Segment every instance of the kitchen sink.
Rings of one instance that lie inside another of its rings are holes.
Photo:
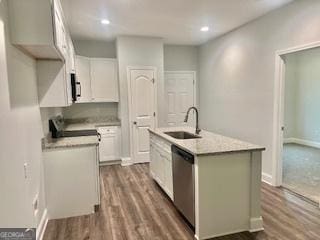
[[[201,138],[201,136],[193,134],[188,132],[182,131],[173,131],[171,132],[163,132],[166,134],[174,138],[179,139],[194,139]]]

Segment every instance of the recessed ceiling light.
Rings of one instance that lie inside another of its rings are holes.
[[[102,19],[101,22],[101,24],[106,25],[110,24],[110,21],[107,19]]]
[[[203,32],[205,32],[209,31],[209,27],[207,26],[203,26],[200,30]]]

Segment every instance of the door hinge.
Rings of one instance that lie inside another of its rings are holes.
[[[153,77],[151,80],[153,84],[155,83],[155,79]]]
[[[195,84],[195,80],[193,78],[193,86]]]
[[[153,114],[154,118],[156,115],[155,111]]]
[[[284,125],[283,127],[282,125],[281,130],[284,131],[285,129]]]

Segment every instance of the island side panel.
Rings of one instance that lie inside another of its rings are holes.
[[[261,215],[261,189],[262,161],[262,152],[260,151],[256,151],[251,153],[251,207],[250,212],[251,210],[250,217],[251,217],[250,222],[250,231],[253,232],[259,231],[263,230],[263,221]]]
[[[195,160],[195,210],[196,218],[195,235],[197,239],[206,239],[238,232],[247,231],[250,229],[251,199],[251,152],[238,153],[218,155],[197,156]]]

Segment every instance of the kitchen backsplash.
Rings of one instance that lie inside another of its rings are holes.
[[[63,108],[63,117],[67,119],[84,118],[92,118],[107,117],[111,116],[116,117],[118,116],[118,103],[78,103],[76,104],[71,105],[73,106]]]

